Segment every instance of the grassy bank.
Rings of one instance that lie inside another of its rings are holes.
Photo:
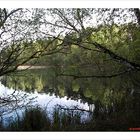
[[[38,107],[36,108],[31,108],[25,111],[22,117],[17,118],[17,119],[12,122],[11,121],[7,127],[2,126],[2,124],[1,122],[0,129],[2,131],[130,131],[129,129],[134,127],[138,127],[140,123],[139,119],[135,119],[137,118],[133,117],[133,114],[121,114],[117,116],[117,113],[108,115],[104,113],[97,116],[97,114],[94,114],[89,122],[81,122],[80,115],[77,111],[77,113],[75,113],[72,111],[64,111],[57,109],[56,108],[52,114],[52,118],[50,120],[50,118],[46,112],[46,111]]]

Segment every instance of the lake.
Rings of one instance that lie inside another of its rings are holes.
[[[5,76],[1,78],[0,89],[2,96],[9,96],[12,94],[17,98],[19,97],[20,102],[12,103],[13,109],[10,105],[1,106],[1,114],[5,126],[8,126],[8,123],[16,119],[17,116],[22,116],[25,109],[33,107],[38,106],[46,110],[51,121],[53,121],[53,113],[56,108],[62,111],[59,115],[61,115],[63,111],[72,112],[74,117],[78,112],[80,119],[80,126],[78,123],[78,130],[77,127],[73,130],[88,131],[129,131],[130,128],[139,127],[140,125],[140,118],[139,120],[140,112],[140,86],[139,73],[131,73],[119,77],[109,78],[108,79],[86,78],[75,79],[72,77],[57,76],[53,68],[48,68],[46,69],[32,69]],[[77,125],[75,120],[73,125]],[[2,114],[5,113],[5,115]]]

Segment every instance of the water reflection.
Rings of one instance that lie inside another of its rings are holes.
[[[121,131],[128,130],[131,126],[131,128],[140,126],[140,122],[139,118],[140,114],[140,83],[139,79],[140,73],[130,73],[127,75],[122,76],[109,79],[75,79],[71,77],[57,77],[57,74],[51,69],[44,70],[31,70],[13,75],[8,76],[0,80],[3,84],[11,90],[10,88],[18,90],[18,91],[27,93],[33,96],[37,96],[37,101],[42,107],[47,106],[48,111],[50,112],[60,104],[64,107],[69,108],[76,106],[81,109],[81,108],[93,112],[91,117],[87,112],[80,114],[82,119],[86,118],[90,118],[86,126],[80,128],[80,130],[85,130],[100,131],[104,130],[105,131],[112,130],[117,131],[115,130]]]
[[[48,114],[49,118],[52,119],[52,116],[55,108],[59,106],[64,107],[67,109],[74,109],[76,106],[78,109],[78,111],[83,110],[88,111],[81,114],[81,121],[87,121],[89,118],[89,114],[88,112],[90,108],[89,107],[88,103],[83,103],[82,104],[81,99],[75,100],[73,100],[69,98],[66,96],[59,98],[61,97],[54,95],[56,94],[44,93],[38,93],[36,89],[34,92],[28,93],[24,91],[18,90],[15,91],[13,88],[9,88],[4,86],[4,85],[0,83],[0,91],[1,95],[6,98],[10,95],[13,95],[13,92],[15,96],[27,95],[26,96],[25,100],[23,100],[14,106],[16,106],[16,109],[12,104],[11,110],[5,106],[3,107],[4,111],[3,112],[1,107],[1,117],[3,118],[4,124],[4,125],[8,125],[8,122],[13,120],[16,119],[18,113],[18,116],[22,116],[22,114],[25,110],[25,108],[33,106],[38,106],[44,109],[45,109]],[[31,100],[32,98],[32,103],[31,101],[29,105],[29,100]],[[22,108],[20,107],[23,106]],[[7,108],[8,110],[5,109]],[[27,105],[28,102],[28,106]]]

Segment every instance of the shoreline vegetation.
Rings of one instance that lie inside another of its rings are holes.
[[[123,121],[121,120],[124,120],[124,117],[119,117],[114,120],[114,118],[107,116],[111,119],[109,120],[105,120],[105,115],[102,114],[99,118],[99,115],[95,120],[95,118],[97,114],[94,111],[94,115],[92,114],[91,118],[92,119],[86,122],[81,122],[80,118],[80,114],[73,111],[66,111],[66,110],[62,112],[62,110],[56,109],[52,114],[52,119],[51,119],[47,116],[49,115],[46,111],[39,107],[35,107],[37,108],[32,108],[25,110],[24,114],[23,112],[23,117],[20,117],[20,116],[16,119],[15,120],[11,120],[8,126],[4,127],[1,122],[0,126],[0,130],[3,131],[127,131],[131,129],[128,129],[133,127],[133,126],[137,127],[136,122],[139,120],[134,120],[132,117],[132,119],[128,124],[127,120]]]
[[[78,131],[85,130],[89,127],[89,122],[81,122],[81,120],[80,113],[76,112],[73,110],[65,111],[67,110],[63,111],[61,109],[57,108],[52,112],[52,118],[49,118],[49,113],[47,112],[43,109],[39,107],[35,107],[35,108],[26,109],[22,116],[18,116],[15,120],[10,120],[9,125],[5,126],[4,127],[1,123],[0,125],[0,129],[3,131],[71,131],[80,130]],[[81,125],[83,126],[81,129]]]

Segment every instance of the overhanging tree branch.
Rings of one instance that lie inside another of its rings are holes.
[[[125,58],[121,56],[120,56],[112,51],[108,49],[102,45],[96,42],[87,42],[88,44],[92,44],[93,45],[98,49],[102,51],[103,53],[107,54],[113,59],[120,63],[121,63],[125,65],[129,68],[131,69],[140,70],[140,65],[130,61]]]
[[[130,72],[133,70],[131,69],[129,69],[127,70],[113,74],[107,75],[82,75],[68,74],[62,74],[64,73],[57,75],[60,76],[73,77],[74,79],[85,78],[110,78],[117,77]]]

